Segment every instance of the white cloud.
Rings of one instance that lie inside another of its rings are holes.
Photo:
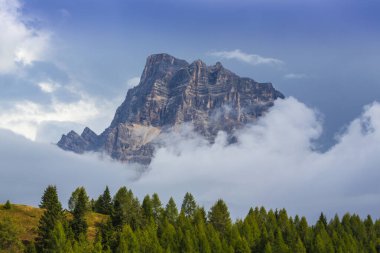
[[[30,65],[35,61],[42,60],[46,57],[46,53],[49,42],[49,33],[32,27],[25,22],[21,14],[21,3],[17,0],[0,0],[0,73],[8,73],[14,71],[19,66]]]
[[[45,82],[40,82],[37,84],[38,86],[41,90],[42,91],[46,93],[52,93],[60,87],[60,85],[51,81],[47,81]]]
[[[138,85],[140,81],[140,77],[134,77],[130,79],[127,81],[127,82],[128,87],[126,88],[130,89]]]
[[[321,133],[322,127],[319,114],[293,98],[276,101],[275,105],[256,125],[250,126],[238,132],[239,144],[226,145],[226,136],[221,132],[214,144],[210,145],[205,140],[186,129],[182,132],[171,133],[164,139],[168,145],[158,150],[148,171],[138,180],[133,180],[135,168],[86,155],[81,156],[61,151],[46,144],[30,142],[0,130],[0,191],[4,200],[9,199],[14,202],[32,203],[37,204],[45,186],[49,184],[57,184],[64,203],[76,186],[84,185],[93,198],[98,196],[107,184],[114,191],[123,184],[130,188],[141,198],[148,193],[157,192],[165,203],[171,195],[179,202],[187,191],[193,192],[198,202],[207,208],[218,198],[224,198],[229,206],[234,217],[244,216],[251,206],[263,205],[268,208],[287,208],[290,214],[306,215],[310,220],[315,220],[322,210],[330,217],[336,213],[341,215],[348,211],[363,215],[370,214],[379,219],[380,199],[380,190],[378,186],[380,156],[380,104],[374,103],[366,107],[362,115],[350,123],[345,132],[340,135],[338,143],[325,153],[314,150],[314,141]],[[25,173],[31,169],[34,173]]]
[[[285,77],[283,78],[288,79],[304,79],[308,77],[306,74],[298,73],[289,73],[283,76]]]
[[[236,50],[228,51],[218,51],[209,53],[210,55],[222,58],[229,59],[233,59],[248,63],[254,65],[280,65],[284,63],[284,62],[278,59],[274,58],[263,57],[259,55],[254,54],[250,54],[243,52],[238,49],[234,49]]]
[[[95,101],[91,99],[85,98],[71,103],[65,103],[54,99],[50,104],[41,104],[30,101],[15,102],[14,106],[10,108],[0,108],[0,128],[8,129],[23,136],[32,140],[35,140],[39,127],[43,124],[50,121],[61,122],[73,122],[83,124],[99,115],[99,113]]]
[[[330,217],[336,213],[342,214],[348,211],[363,215],[370,214],[378,217],[377,211],[380,207],[380,192],[376,178],[380,178],[380,171],[378,170],[380,145],[380,104],[375,103],[367,107],[361,117],[353,121],[341,137],[339,142],[328,151],[324,153],[315,150],[314,140],[320,136],[322,129],[322,123],[317,113],[293,98],[279,100],[266,116],[260,119],[258,124],[247,128],[237,133],[240,141],[237,145],[226,146],[226,136],[221,133],[213,145],[206,145],[196,139],[180,138],[171,136],[167,138],[168,146],[158,151],[151,165],[151,170],[133,185],[137,189],[142,189],[146,192],[158,192],[165,196],[173,195],[179,200],[186,191],[192,191],[201,203],[209,206],[218,198],[223,198],[228,202],[235,216],[244,216],[250,206],[262,205],[273,208],[287,208],[290,213],[305,215],[312,219],[317,218],[321,211],[326,212]]]

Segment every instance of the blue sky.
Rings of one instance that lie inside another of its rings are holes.
[[[271,82],[287,96],[294,96],[307,104],[320,110],[325,120],[325,130],[321,140],[321,144],[331,144],[334,134],[352,119],[359,115],[364,105],[379,99],[380,93],[378,63],[380,52],[378,45],[380,41],[380,18],[378,14],[380,3],[374,0],[354,1],[274,1],[225,1],[221,0],[205,1],[148,1],[106,1],[96,0],[64,1],[32,1],[21,2],[20,13],[29,19],[28,25],[49,33],[49,59],[43,62],[35,62],[29,74],[33,78],[39,75],[60,83],[67,83],[70,78],[75,80],[82,91],[93,96],[100,96],[108,100],[116,99],[115,106],[121,101],[120,94],[126,94],[128,79],[140,76],[147,56],[153,53],[166,52],[189,61],[201,59],[210,64],[220,61],[227,67],[238,74],[252,78],[258,81]],[[261,64],[255,65],[236,59],[228,59],[213,56],[210,52],[235,51],[282,60],[283,64]],[[50,100],[47,96],[36,89],[19,84],[24,88],[16,87],[9,88],[2,96],[2,100],[15,99],[29,99]],[[9,77],[2,77],[1,85],[19,81]],[[67,99],[67,94],[62,94],[62,98]],[[96,130],[100,131],[103,127],[99,126]],[[103,128],[108,124],[104,121]]]
[[[235,1],[219,0],[161,0],[142,0],[138,1],[116,0],[55,0],[0,0],[0,96],[0,128],[7,129],[39,143],[56,143],[62,134],[74,129],[80,133],[84,126],[89,126],[98,133],[108,126],[118,105],[122,102],[129,87],[136,84],[149,54],[165,52],[188,61],[203,59],[208,65],[220,61],[226,67],[239,75],[249,77],[261,82],[272,82],[275,87],[287,96],[291,96],[315,111],[323,129],[317,142],[322,151],[332,147],[336,141],[333,136],[345,132],[350,124],[362,114],[364,106],[380,100],[380,73],[379,69],[380,51],[380,2],[375,0],[303,0],[280,1],[276,0],[239,0]]]

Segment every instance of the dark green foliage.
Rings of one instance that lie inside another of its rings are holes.
[[[113,208],[113,212],[111,216],[113,225],[118,229],[121,230],[122,227],[127,224],[130,225],[133,230],[139,228],[142,222],[142,214],[141,207],[139,201],[133,194],[131,190],[128,191],[126,187],[121,187],[118,191],[114,197],[113,204],[114,202]]]
[[[211,207],[207,215],[204,207],[199,207],[190,193],[185,195],[180,214],[174,201],[171,197],[164,209],[157,194],[147,195],[141,205],[138,199],[133,195],[132,191],[124,187],[120,188],[111,201],[108,187],[96,202],[97,206],[95,210],[110,213],[109,218],[98,225],[95,240],[90,242],[86,236],[87,225],[84,218],[87,211],[88,196],[83,188],[78,188],[73,199],[72,214],[63,215],[55,187],[50,185],[45,191],[41,204],[46,210],[41,218],[35,248],[33,242],[22,245],[18,238],[18,233],[12,221],[5,219],[0,222],[0,251],[11,252],[56,252],[129,253],[174,253],[178,252],[201,253],[248,253],[252,252],[277,253],[380,253],[380,220],[373,221],[370,215],[363,220],[357,215],[346,214],[340,219],[337,215],[329,221],[323,213],[313,227],[308,224],[305,217],[289,217],[285,209],[268,211],[264,208],[251,208],[245,218],[232,222],[226,203],[220,199]]]
[[[157,193],[154,193],[152,196],[152,207],[153,217],[156,223],[159,222],[159,221],[163,214],[163,211],[162,204]]]
[[[228,210],[227,206],[223,200],[219,199],[211,208],[210,213],[209,211],[208,217],[209,221],[219,233],[225,237],[227,236],[231,228],[231,221],[230,214]]]
[[[165,211],[165,217],[167,218],[170,223],[174,224],[178,217],[178,210],[175,201],[174,202],[173,198],[170,198],[167,204],[164,213]]]
[[[111,215],[112,213],[113,208],[112,205],[112,199],[108,186],[106,186],[106,188],[102,195],[99,196],[94,205],[94,209],[96,212],[108,215]]]
[[[192,194],[190,193],[186,193],[184,197],[184,199],[181,208],[181,212],[183,212],[185,216],[189,218],[189,217],[192,218],[196,209],[197,206],[194,198]]]
[[[146,195],[143,200],[142,207],[142,212],[143,216],[147,223],[149,223],[150,219],[153,218],[153,206],[152,201],[149,195]]]
[[[73,219],[71,222],[71,228],[75,238],[78,240],[81,234],[86,234],[87,230],[87,223],[85,219],[85,215],[89,208],[88,209],[89,198],[84,188],[80,187],[74,192],[77,192],[75,199],[73,208]]]
[[[70,211],[74,211],[74,210],[77,205],[78,200],[79,202],[79,195],[83,194],[82,195],[82,199],[80,200],[85,207],[85,208],[87,211],[91,210],[91,204],[88,196],[84,187],[78,187],[72,194],[70,198],[68,203],[68,207]]]
[[[42,197],[42,201],[41,202],[40,207],[45,209],[44,213],[40,219],[38,229],[38,235],[36,239],[36,247],[38,252],[42,252],[50,246],[53,239],[53,232],[58,222],[63,222],[63,215],[61,203],[59,201],[56,187],[49,185],[46,189]]]
[[[59,220],[55,225],[54,229],[51,233],[51,239],[45,247],[43,251],[47,252],[68,253],[73,251],[72,245],[70,240],[66,235],[64,228],[61,222]]]
[[[4,209],[6,210],[10,210],[11,208],[11,204],[9,200],[8,199],[4,205]]]

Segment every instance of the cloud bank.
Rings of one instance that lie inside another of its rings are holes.
[[[239,49],[234,49],[236,50],[228,51],[218,51],[209,53],[209,55],[217,57],[224,59],[233,59],[247,63],[254,65],[280,65],[284,63],[284,62],[280,60],[275,58],[263,57],[259,55],[254,54],[250,54],[243,52]]]
[[[322,132],[322,124],[319,114],[293,98],[277,101],[270,111],[255,124],[237,132],[239,143],[227,146],[225,133],[220,133],[214,144],[210,145],[200,137],[188,131],[173,133],[164,138],[168,145],[158,150],[148,171],[136,179],[138,168],[113,162],[106,159],[101,160],[93,155],[81,156],[61,151],[54,146],[32,142],[0,130],[0,171],[2,176],[0,182],[1,202],[10,199],[14,202],[37,203],[46,184],[57,184],[64,202],[76,186],[84,185],[94,198],[101,192],[106,184],[114,191],[123,184],[129,187],[141,198],[148,193],[158,192],[165,203],[171,195],[180,203],[186,191],[193,192],[200,204],[208,208],[218,197],[226,200],[234,217],[243,217],[251,206],[263,205],[268,208],[287,208],[290,214],[306,215],[311,220],[315,219],[322,210],[331,217],[336,213],[354,212],[364,215],[369,214],[379,217],[377,211],[380,207],[380,191],[377,180],[380,176],[379,166],[380,138],[380,103],[374,103],[365,107],[361,116],[351,122],[338,137],[338,143],[329,150],[323,153],[316,151],[315,142]]]

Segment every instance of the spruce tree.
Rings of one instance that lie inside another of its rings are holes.
[[[196,209],[197,205],[194,198],[192,194],[187,192],[184,197],[181,208],[181,212],[183,212],[187,218],[192,218]]]
[[[81,188],[78,192],[75,203],[75,205],[73,208],[73,219],[71,222],[71,228],[73,232],[76,239],[79,239],[80,235],[83,234],[85,235],[87,231],[87,223],[85,219],[85,215],[88,210],[88,205],[87,207],[88,201],[88,197],[84,188]]]
[[[69,253],[73,252],[72,246],[70,241],[67,237],[61,222],[57,221],[53,231],[51,233],[51,239],[43,251],[45,252],[64,253]]]
[[[158,223],[161,217],[162,217],[163,211],[162,204],[157,193],[154,193],[152,196],[152,206],[153,216],[156,223]]]
[[[176,221],[178,217],[178,210],[175,202],[173,198],[171,197],[168,202],[165,209],[165,216],[171,224],[174,224]]]
[[[151,218],[153,218],[153,206],[152,201],[149,195],[146,195],[143,200],[142,205],[142,210],[143,216],[146,221],[147,225],[149,223]]]
[[[62,207],[59,201],[56,186],[49,185],[46,189],[42,197],[40,207],[46,209],[40,219],[37,234],[36,243],[36,247],[39,252],[44,252],[46,248],[50,245],[53,239],[52,237],[52,233],[56,226],[58,222],[64,222],[63,215]]]
[[[12,206],[11,205],[10,201],[8,199],[4,205],[4,209],[6,210],[10,210]]]
[[[76,207],[77,203],[79,200],[79,196],[81,193],[83,198],[84,197],[84,199],[81,199],[87,211],[91,210],[91,204],[88,196],[86,192],[84,187],[77,187],[74,192],[72,192],[71,196],[68,202],[68,206],[69,210],[73,212],[75,207]],[[83,194],[84,192],[84,195]]]
[[[114,226],[120,230],[125,224],[129,224],[134,231],[141,226],[142,220],[142,213],[140,204],[137,198],[134,197],[132,191],[128,191],[126,187],[123,187],[119,189],[114,198],[113,212],[111,216],[112,220]]]
[[[209,221],[220,234],[225,237],[227,236],[231,228],[231,220],[229,211],[227,206],[223,200],[219,199],[211,208],[209,212],[208,217]]]
[[[95,202],[94,208],[96,212],[108,215],[111,215],[112,213],[113,208],[112,205],[112,200],[110,192],[108,186],[106,186],[106,188],[103,193],[103,194],[99,196],[99,197]]]

